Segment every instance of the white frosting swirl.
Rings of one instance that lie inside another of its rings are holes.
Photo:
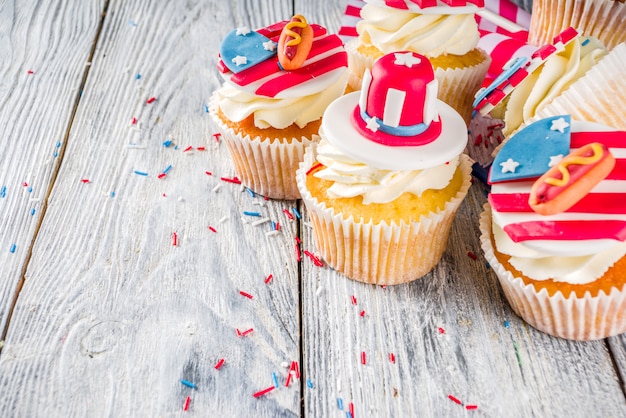
[[[352,159],[347,156],[323,139],[317,147],[317,160],[326,167],[314,173],[316,177],[335,182],[327,191],[329,196],[335,198],[339,197],[348,198],[362,195],[364,204],[391,202],[406,192],[419,196],[427,189],[443,189],[448,185],[459,163],[459,158],[457,157],[445,164],[422,170],[413,170],[399,171],[379,169]],[[320,130],[320,136],[324,137],[324,133]]]
[[[367,4],[361,10],[362,20],[357,23],[357,29],[361,43],[367,46],[374,46],[384,53],[405,50],[416,52],[431,58],[445,54],[463,55],[475,48],[479,40],[478,28],[473,14],[440,15],[436,14],[421,14],[389,7]]]
[[[568,44],[562,52],[550,56],[542,67],[529,76],[513,90],[509,98],[504,116],[505,128],[505,134],[511,133],[535,115],[537,111],[549,103],[569,87],[575,81],[583,75],[604,56],[609,52],[596,38],[579,36]]]
[[[311,122],[321,118],[327,106],[335,99],[343,94],[347,81],[348,74],[344,70],[342,75],[332,84],[312,94],[285,98],[273,98],[252,94],[230,83],[226,83],[217,91],[218,105],[220,109],[229,120],[239,122],[253,114],[255,126],[262,129],[273,127],[279,129],[283,129],[294,123],[301,128]]]
[[[626,243],[618,243],[610,248],[595,254],[575,257],[555,256],[549,256],[531,249],[520,243],[514,243],[494,220],[493,227],[494,240],[498,251],[511,256],[509,263],[526,276],[536,280],[545,280],[552,279],[557,282],[566,282],[572,284],[585,284],[595,281],[605,273],[613,264],[626,255]]]

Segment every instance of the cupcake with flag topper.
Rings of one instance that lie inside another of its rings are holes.
[[[307,149],[304,160],[297,173],[297,183],[312,222],[315,241],[322,256],[329,265],[352,279],[374,284],[399,284],[420,278],[433,269],[442,256],[454,216],[470,185],[471,164],[463,152],[467,142],[467,132],[463,119],[454,109],[437,98],[438,81],[427,57],[408,51],[400,51],[382,56],[364,76],[362,89],[336,99],[325,112],[320,132],[321,142]]]
[[[472,98],[481,85],[491,61],[490,57],[478,47],[479,33],[474,14],[485,6],[482,0],[467,1],[415,0],[366,0],[366,4],[360,11],[361,18],[356,27],[358,38],[347,43],[346,47],[349,57],[350,77],[349,86],[356,91],[361,86],[361,79],[366,69],[371,68],[374,61],[383,55],[397,51],[408,50],[425,56],[429,58],[435,70],[435,75],[439,82],[439,99],[449,104],[459,112],[468,125],[472,115]]]
[[[319,25],[309,24],[303,16],[297,15],[289,21],[284,21],[253,31],[243,26],[228,33],[221,44],[218,69],[224,81],[222,86],[213,93],[209,110],[220,131],[233,159],[237,175],[245,186],[262,195],[278,199],[298,199],[299,195],[295,180],[295,173],[306,146],[319,140],[318,133],[323,113],[329,103],[344,93],[347,82],[347,56],[340,38]]]
[[[578,340],[600,339],[626,332],[626,208],[626,133],[600,124],[572,120],[569,115],[559,115],[534,122],[511,137],[496,156],[490,172],[491,191],[480,222],[482,247],[489,263],[496,273],[506,296],[514,311],[532,326],[551,335]]]
[[[602,43],[592,37],[582,36],[578,30],[570,27],[554,38],[553,43],[542,46],[529,57],[522,56],[516,57],[506,64],[501,74],[487,87],[478,91],[474,103],[475,109],[483,114],[489,114],[504,121],[503,133],[508,136],[525,124],[535,119],[537,115],[553,101],[567,91],[593,67],[602,61],[608,52]],[[602,119],[585,119],[587,120],[602,121]]]

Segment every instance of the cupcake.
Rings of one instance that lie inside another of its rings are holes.
[[[416,52],[429,58],[435,70],[435,75],[439,82],[439,99],[449,104],[460,113],[467,124],[471,121],[473,96],[481,86],[491,60],[488,54],[477,47],[479,36],[475,13],[479,8],[472,4],[460,6],[451,6],[435,0],[421,1],[422,7],[418,6],[418,2],[403,0],[391,2],[380,0],[366,0],[366,4],[361,10],[362,20],[357,23],[358,38],[347,43],[346,47],[349,57],[350,76],[349,85],[356,90],[360,88],[361,78],[366,69],[371,68],[374,61],[384,55],[392,52],[405,50]]]
[[[553,44],[545,45],[537,50],[531,57],[517,57],[507,64],[501,74],[487,87],[478,91],[474,104],[475,108],[483,114],[489,114],[504,121],[503,135],[508,136],[530,120],[543,108],[567,90],[573,83],[584,75],[607,54],[606,48],[595,38],[580,35],[574,28],[569,28],[555,38]]]
[[[529,32],[529,43],[536,45],[542,45],[548,42],[559,33],[570,26],[581,30],[584,34],[596,37],[609,49],[626,40],[626,5],[623,0],[535,0],[533,4]]]
[[[568,89],[537,112],[529,121],[562,114],[570,114],[573,119],[580,120],[595,121],[622,130],[626,130],[626,119],[623,114],[626,107],[626,78],[624,72],[626,68],[626,41],[615,47],[586,73],[572,84]]]
[[[334,101],[325,112],[320,131],[321,142],[307,149],[304,160],[297,173],[297,183],[310,217],[318,250],[328,265],[352,279],[367,283],[392,285],[408,282],[424,276],[438,263],[446,246],[449,231],[455,214],[470,186],[471,165],[468,157],[462,154],[467,142],[467,132],[463,119],[452,107],[437,99],[438,82],[428,58],[413,52],[403,51],[382,56],[365,74],[361,91],[348,94]]]
[[[225,83],[211,97],[210,112],[221,133],[233,159],[237,174],[243,184],[258,194],[277,199],[296,199],[300,197],[295,180],[295,172],[304,154],[305,147],[319,140],[318,132],[324,110],[336,98],[343,94],[347,83],[347,56],[339,36],[329,34],[322,26],[308,24],[303,16],[297,15],[290,22],[285,21],[254,31],[241,27],[229,33],[221,44],[218,69]]]
[[[540,120],[529,125],[510,138],[497,155],[490,172],[491,192],[480,221],[481,243],[487,260],[497,275],[505,295],[514,311],[533,327],[551,335],[573,340],[594,340],[626,332],[626,133],[600,124],[571,120],[568,114]]]

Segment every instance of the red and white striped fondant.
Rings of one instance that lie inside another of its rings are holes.
[[[231,72],[221,60],[218,63],[218,69],[226,79],[248,92],[261,96],[280,98],[297,96],[314,93],[321,90],[311,91],[311,86],[306,85],[314,79],[319,85],[326,79],[334,80],[342,74],[347,66],[347,55],[344,49],[342,40],[336,35],[328,34],[325,28],[319,25],[312,24],[314,36],[312,47],[307,58],[301,67],[295,70],[287,71],[280,70],[276,56],[235,74]],[[277,43],[283,28],[288,21],[284,21],[256,31]]]
[[[493,210],[494,220],[514,242],[521,242],[534,249],[550,254],[565,252],[571,255],[585,255],[599,252],[600,248],[613,245],[617,242],[626,242],[626,131],[599,132],[598,125],[574,121],[570,147],[572,151],[592,142],[598,142],[607,146],[615,158],[616,164],[611,173],[570,209],[560,214],[545,216],[534,212],[527,202],[535,179],[506,181],[493,184],[489,200]],[[583,124],[587,125],[582,132],[579,127]]]

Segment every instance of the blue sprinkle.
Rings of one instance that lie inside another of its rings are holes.
[[[292,210],[293,214],[299,219],[301,219],[301,215],[297,209],[298,208],[293,207]]]
[[[244,211],[243,214],[248,216],[252,216],[259,217],[261,216],[259,212],[254,212]]]
[[[276,230],[276,223],[273,221],[271,221],[271,226],[272,230]]]
[[[196,387],[196,385],[191,382],[187,381],[188,380],[181,379],[180,383],[184,385],[193,389],[197,388]]]
[[[7,190],[6,186],[3,186],[1,190],[0,191],[0,197],[4,198],[6,195],[6,190]]]
[[[489,269],[491,267],[489,263],[490,262],[486,262],[485,264],[487,269],[488,268]]]
[[[139,80],[141,78],[141,74],[139,73],[137,73],[135,77],[135,79]]]
[[[586,46],[590,41],[590,39],[588,38],[584,40],[581,44],[581,46]]]
[[[36,211],[35,208],[32,208],[30,212],[31,216],[32,216],[34,215]]]
[[[276,388],[278,388],[279,387],[278,378],[275,372],[272,373],[272,374],[275,387]]]
[[[144,176],[148,176],[148,173],[136,170],[133,172],[138,175]]]
[[[178,148],[178,145],[175,145],[174,148],[174,150],[178,150],[179,146]]]
[[[60,148],[61,147],[61,143],[59,140],[56,145],[57,148]]]
[[[248,195],[249,193],[251,197],[255,197],[255,192],[252,190],[246,187],[247,188],[245,188],[248,193]]]
[[[12,253],[15,253],[16,249],[16,244],[13,244],[10,249],[11,254]]]
[[[337,398],[337,405],[340,410],[343,410],[344,406],[343,408],[343,402],[342,398]]]
[[[29,187],[28,190],[29,193],[32,193],[33,189],[32,187]]]
[[[131,26],[136,27],[137,25],[138,24],[131,19],[128,20],[130,21],[128,21]]]
[[[306,380],[307,387],[312,389],[314,386],[311,380],[309,379]]]
[[[166,174],[172,169],[172,165],[168,165],[168,167],[166,167],[163,171],[164,174]]]
[[[58,153],[56,150],[53,154],[53,155],[55,158],[58,157]]]
[[[352,414],[348,411],[346,411],[346,418],[352,418]]]
[[[207,114],[209,111],[209,109],[208,105],[204,104],[204,110]]]
[[[113,190],[110,194],[110,197],[113,198],[115,197],[115,193]]]
[[[167,140],[163,142],[163,146],[168,147],[170,147],[171,143],[172,145],[172,140],[170,139],[168,140]]]
[[[508,320],[505,320],[504,323],[505,328],[509,328],[510,325]]]

